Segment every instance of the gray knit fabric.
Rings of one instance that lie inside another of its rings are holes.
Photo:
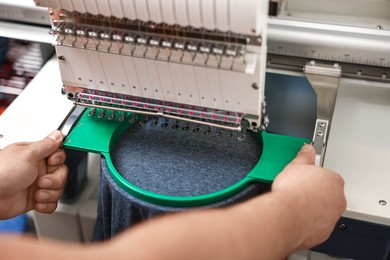
[[[205,136],[202,131],[195,133],[190,128],[189,132],[180,129],[161,128],[161,122],[158,127],[144,126],[139,125],[124,134],[113,153],[116,166],[125,177],[133,183],[145,189],[163,194],[175,195],[193,195],[211,192],[229,186],[244,177],[258,160],[260,152],[260,147],[254,136],[250,136],[243,142],[238,142],[235,138],[230,140],[224,137]],[[306,78],[286,75],[267,73],[266,80],[267,113],[271,120],[268,131],[300,137],[311,138],[316,118],[316,96]],[[101,239],[108,238],[129,226],[154,216],[183,209],[154,205],[134,198],[119,188],[109,175],[104,159],[102,159],[102,165],[98,220],[96,226],[95,239]],[[229,205],[252,197],[264,191],[265,185],[257,183],[251,185],[231,198],[209,206],[214,207]]]
[[[220,137],[216,137],[216,131],[206,135],[203,130],[194,133],[193,129],[183,130],[183,124],[177,130],[170,127],[160,127],[164,122],[160,120],[157,126],[153,126],[152,121],[129,128],[122,136],[112,152],[112,156],[115,167],[128,181],[146,190],[165,195],[190,196],[211,193],[228,187],[236,183],[246,176],[259,160],[261,152],[261,147],[256,135],[248,133],[245,141],[237,141],[237,134],[232,138],[226,137],[227,131]],[[101,177],[99,197],[98,216],[94,237],[95,241],[109,238],[129,226],[161,214],[183,210],[187,210],[190,208],[179,208],[156,205],[138,199],[122,190],[112,179],[109,172],[104,157],[101,161]],[[268,187],[264,184],[254,183],[232,197],[205,207],[217,207],[229,205],[245,200],[265,191]]]

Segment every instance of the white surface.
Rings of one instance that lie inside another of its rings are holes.
[[[171,74],[172,80],[172,87],[175,91],[175,97],[176,102],[183,103],[189,102],[187,98],[188,96],[187,88],[182,88],[183,85],[184,87],[186,83],[182,69],[182,65],[181,65],[177,63],[169,63],[169,69]]]
[[[175,1],[175,7],[174,5],[176,18],[177,23],[183,25],[181,26],[186,26],[190,25],[188,16],[187,7],[187,1],[183,1]],[[211,2],[210,0],[209,2]]]
[[[87,50],[86,49],[89,65],[90,63],[92,73],[94,78],[93,81],[97,89],[105,91],[109,91],[108,82],[106,77],[104,71],[100,58],[99,53],[95,51]]]
[[[77,85],[75,79],[75,77],[71,69],[68,61],[66,60],[63,62],[59,62],[60,72],[62,81],[64,85],[72,85],[76,86]],[[66,50],[66,48],[62,46],[57,45],[55,46],[56,50],[56,55],[59,56],[63,55],[66,57],[67,57]]]
[[[163,0],[165,1],[161,1],[161,6],[163,21],[169,25],[173,25],[176,23],[174,9],[174,1],[172,0]]]
[[[267,16],[268,12],[268,9],[264,10],[259,10],[260,8],[261,2],[267,2],[269,1],[247,0],[237,0],[233,1],[230,1],[230,30],[237,33],[242,33],[250,35],[259,35],[260,33],[262,24],[258,22],[259,20],[259,15]]]
[[[214,13],[215,15],[214,2],[215,1],[205,0],[201,0],[202,12],[201,10],[202,18],[202,22],[204,27],[209,29],[212,30],[216,29],[215,18]]]
[[[0,0],[0,4],[14,5],[22,7],[35,7],[34,1],[32,0],[16,0],[18,1],[12,0]]]
[[[199,69],[187,64],[159,61],[137,57],[127,57],[104,52],[98,52],[70,47],[56,46],[58,56],[63,55],[65,59],[59,62],[63,83],[68,85],[93,89],[107,90],[114,93],[127,94],[131,93],[138,96],[199,106],[208,102],[206,98],[210,98],[209,107],[260,116],[260,101],[262,97],[264,76],[265,72],[262,68],[261,55],[253,54],[244,56],[253,58],[251,62],[243,63],[242,70],[248,70],[244,72],[237,72],[229,70],[222,70],[206,67],[205,69],[207,77],[198,80]],[[178,56],[191,58],[192,52],[171,51]],[[166,71],[161,70],[162,65],[170,69],[171,85],[166,84],[170,82]],[[252,83],[257,83],[259,90],[253,89]],[[203,84],[205,80],[208,80],[207,89]],[[135,65],[128,67],[128,63]],[[143,48],[141,45],[136,48]]]
[[[193,1],[187,1],[187,5],[188,11],[187,10],[190,27],[191,26],[195,28],[201,28],[202,26],[201,11],[200,0],[197,0]]]
[[[60,0],[48,0],[48,3],[50,7],[57,9],[61,9],[61,5]]]
[[[164,100],[164,95],[163,91],[162,86],[159,75],[157,70],[156,61],[147,59],[145,59],[145,64],[146,62],[147,69],[150,79],[151,83],[150,87],[153,98],[161,100]]]
[[[162,17],[160,3],[162,2],[159,0],[148,0],[148,5],[150,17],[152,18],[155,23],[161,23],[163,22]]]
[[[229,30],[229,26],[228,11],[229,11],[228,6],[228,2],[225,0],[215,0],[216,8],[216,12],[215,16],[216,20],[216,28],[221,31],[227,31]]]
[[[210,107],[211,105],[211,97],[208,79],[207,69],[203,67],[196,67],[198,66],[194,67],[195,75],[195,76],[197,80],[198,88],[200,95],[200,102],[201,106]]]
[[[65,56],[65,61],[59,61],[59,65],[60,64],[64,63],[69,65],[69,68],[73,73],[74,77],[74,81],[78,87],[83,87],[93,89],[97,88],[96,87],[93,76],[87,56],[88,49],[86,52],[84,49],[72,48],[64,48],[65,53],[61,53]],[[61,72],[63,67],[61,66]],[[69,69],[67,68],[66,71]]]
[[[390,225],[390,140],[389,136],[390,122],[390,84],[386,84],[346,79],[342,79],[339,86],[339,90],[324,163],[324,167],[329,168],[341,174],[345,180],[345,191],[347,199],[347,210],[344,216],[355,219],[386,225]],[[379,204],[380,199],[387,201],[387,205],[383,206]]]
[[[49,25],[50,24],[48,14],[46,8],[36,7],[33,0],[17,0],[19,1],[11,0],[0,0],[0,20],[13,20],[18,22],[21,21],[28,23],[33,23]]]
[[[142,93],[139,86],[140,86],[139,80],[136,71],[133,57],[129,56],[122,55],[121,57],[122,59],[122,63],[123,65],[125,70],[126,76],[129,82],[129,86],[131,86],[130,93],[137,96],[142,95]]]
[[[173,87],[173,84],[170,70],[169,66],[166,65],[166,62],[164,62],[156,60],[155,62],[156,64],[157,71],[158,71],[161,84],[161,87],[164,94],[165,99],[168,101],[175,101],[175,91]]]
[[[147,68],[145,59],[136,57],[133,58],[134,66],[140,85],[135,87],[141,90],[139,91],[141,92],[143,97],[152,98],[153,98],[153,95],[150,88],[152,86]]]
[[[87,9],[87,5],[83,2],[85,1],[76,0],[72,0],[74,9],[75,10],[79,12],[88,12],[88,11],[93,14],[98,14],[98,10],[96,5],[95,0],[89,0],[87,1],[92,8],[96,8],[91,10]],[[91,11],[93,10],[94,12]],[[93,4],[95,5],[92,5]]]
[[[135,11],[134,0],[122,0],[122,5],[124,12],[124,14],[127,19],[134,20],[136,19],[136,15]]]
[[[119,18],[124,18],[124,14],[122,8],[121,0],[110,0],[109,3],[111,10],[113,16]]]
[[[108,0],[96,0],[97,6],[98,6],[99,14],[103,15],[104,16],[110,17],[111,13],[111,11],[109,5]]]
[[[222,99],[222,92],[219,75],[217,70],[206,68],[207,77],[208,81],[209,92],[205,93],[210,95],[211,107],[214,108],[222,107],[223,106]],[[202,96],[206,94],[200,93],[201,97]]]
[[[85,2],[77,0],[73,0],[74,6],[76,11],[77,9],[80,13],[85,8],[86,12],[91,13],[89,14],[97,15],[99,12],[97,5],[96,0],[86,0]],[[78,3],[82,4],[82,6],[78,7]],[[85,6],[83,5],[85,4]]]
[[[75,11],[74,10],[74,9],[73,5],[72,0],[62,0],[61,4],[63,9],[67,10],[71,12]]]
[[[24,24],[20,24],[0,21],[0,36],[9,38],[29,41],[47,43],[53,43],[53,36],[49,34],[49,28],[35,26]]]
[[[10,144],[15,142],[40,140],[57,128],[68,113],[73,104],[61,94],[61,83],[59,70],[55,58],[51,58],[38,74],[26,88],[6,110],[0,117],[0,132],[3,136],[0,140],[0,149]]]
[[[127,79],[122,63],[121,57],[118,55],[114,55],[107,53],[100,52],[99,55],[102,62],[103,67],[105,76],[108,80],[109,87],[112,92],[128,94],[130,90],[130,86]],[[113,66],[114,64],[118,64],[118,66]]]
[[[374,28],[370,29],[353,26],[349,26],[310,22],[279,19],[269,19],[268,28],[268,53],[305,57],[309,58],[330,60],[334,62],[345,62],[371,65],[385,66],[390,67],[390,61],[387,54],[390,53],[390,30],[378,30]]]
[[[284,16],[288,15],[289,18],[321,21],[325,21],[331,23],[350,24],[354,26],[364,26],[374,28],[378,25],[382,25],[388,28],[390,24],[390,1],[386,0],[342,0],[344,1],[332,0],[325,1],[319,0],[313,0],[309,1],[305,0],[289,0],[285,2],[285,8],[281,8],[281,15]]]
[[[137,18],[142,21],[148,21],[150,20],[147,5],[147,1],[145,0],[134,0],[135,5],[136,9]]]
[[[186,65],[182,66],[182,72],[186,81],[185,82],[187,83],[185,83],[188,93],[188,98],[190,101],[188,102],[192,103],[196,102],[196,104],[200,105],[200,101],[201,99],[199,95],[199,92],[197,84],[197,79],[195,75],[194,67],[192,66],[184,66]]]

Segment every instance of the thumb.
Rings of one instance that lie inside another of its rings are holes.
[[[56,130],[43,139],[39,141],[35,142],[31,144],[31,150],[33,151],[33,155],[37,158],[42,159],[47,157],[53,153],[57,150],[58,150],[61,145],[63,140],[63,136],[61,132],[57,130]]]
[[[315,150],[313,146],[314,145],[306,144],[301,148],[301,149],[295,158],[291,163],[294,164],[303,164],[314,165],[315,161]]]

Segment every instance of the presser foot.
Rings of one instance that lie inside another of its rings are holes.
[[[186,123],[184,124],[178,120],[174,120],[164,119],[156,117],[151,118],[153,119],[146,118],[138,122],[142,125],[149,125],[152,127],[170,128],[174,130],[180,130],[188,132],[192,132],[196,134],[200,134],[209,135],[213,136],[217,138],[223,138],[232,139],[236,137],[238,140],[243,141],[245,140],[247,128],[244,127],[240,132],[236,131],[220,129],[219,128],[201,125],[194,123]]]
[[[222,138],[231,139],[236,138],[240,141],[244,141],[246,137],[246,132],[248,131],[248,127],[249,123],[245,120],[243,120],[240,127],[240,131],[236,131],[207,125],[207,122],[202,122],[205,124],[200,124],[197,122],[192,123],[174,119],[170,119],[157,116],[140,115],[133,113],[127,113],[122,111],[105,109],[101,108],[91,107],[86,114],[90,117],[95,117],[97,114],[97,118],[103,120],[123,122],[126,120],[129,124],[133,124],[137,122],[141,125],[149,125],[153,127],[170,128],[174,130],[180,130],[197,134],[201,134],[213,136],[217,138]]]

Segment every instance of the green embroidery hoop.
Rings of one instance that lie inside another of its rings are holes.
[[[92,116],[88,116],[88,111],[85,111],[71,132],[67,137],[64,143],[64,147],[79,150],[101,154],[106,160],[108,168],[112,177],[121,188],[130,194],[142,200],[159,205],[177,207],[192,207],[210,204],[223,200],[235,194],[246,187],[252,182],[260,182],[271,183],[277,175],[296,155],[304,143],[309,143],[307,139],[300,138],[268,133],[263,131],[257,135],[263,147],[261,156],[255,167],[249,172],[245,178],[231,186],[219,191],[207,194],[194,196],[171,196],[154,193],[143,189],[127,181],[116,169],[112,161],[110,153],[112,148],[124,131],[133,125],[130,121],[131,113],[116,112],[116,120],[110,120],[106,118],[98,118],[99,110]],[[121,117],[126,120],[121,121],[117,119]],[[109,116],[109,111],[106,116]]]

